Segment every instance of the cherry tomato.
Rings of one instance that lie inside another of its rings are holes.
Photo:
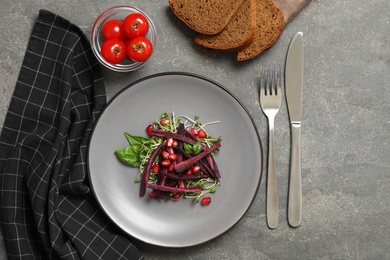
[[[118,20],[110,20],[106,22],[103,27],[103,36],[105,40],[114,39],[118,39],[124,41],[126,37],[125,33],[124,33],[122,25],[124,23]]]
[[[131,40],[127,47],[127,54],[129,58],[136,62],[143,62],[149,59],[152,54],[153,50],[153,48],[152,44],[147,38],[143,37],[138,37]]]
[[[143,36],[144,36],[148,33],[149,29],[149,23],[146,17],[143,15],[139,13],[133,13],[135,14],[131,14],[126,17],[123,23],[123,28],[124,32],[127,37],[132,38]]]
[[[211,202],[211,198],[209,197],[205,197],[201,199],[201,205],[204,206],[209,205]]]
[[[104,42],[101,48],[101,54],[106,61],[112,64],[118,64],[122,62],[125,59],[126,55],[126,48],[125,44],[121,41],[117,39],[111,39],[105,42]]]

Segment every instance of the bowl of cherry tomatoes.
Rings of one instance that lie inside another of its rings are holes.
[[[92,28],[91,35],[91,44],[93,52],[101,64],[114,71],[121,72],[127,72],[136,70],[143,66],[151,57],[154,51],[156,43],[156,29],[151,19],[141,10],[135,7],[127,6],[116,6],[105,10],[96,20]]]

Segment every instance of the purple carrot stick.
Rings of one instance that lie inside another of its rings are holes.
[[[140,186],[139,196],[142,197],[145,195],[148,182],[152,165],[160,151],[163,146],[163,143],[161,143],[156,149],[151,156],[146,164],[144,169]]]
[[[207,162],[203,162],[203,160],[200,160],[198,164],[201,169],[202,172],[209,177],[215,180],[219,181],[219,177],[215,174],[211,168],[211,166],[209,166]],[[192,156],[185,152],[182,148],[176,147],[176,151],[180,152],[178,153],[180,154],[187,159],[191,158]]]
[[[163,176],[169,179],[179,181],[194,180],[198,180],[209,177],[209,176],[204,174],[196,175],[178,175],[170,174],[166,174]]]
[[[196,141],[190,138],[183,135],[166,131],[154,128],[151,132],[150,134],[153,136],[163,137],[168,138],[173,138],[190,144],[193,145],[197,142]]]
[[[213,152],[221,147],[221,143],[220,142],[216,142],[212,147],[206,149],[202,152],[197,155],[190,158],[181,162],[176,164],[174,168],[175,170],[175,172],[181,172],[190,168],[191,167],[200,160],[209,154]]]
[[[185,188],[175,187],[163,186],[155,184],[148,183],[147,186],[149,188],[155,190],[159,190],[168,192],[183,193],[201,192],[202,192],[202,189],[200,188]]]

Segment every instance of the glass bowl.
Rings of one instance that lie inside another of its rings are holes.
[[[106,61],[102,56],[100,52],[101,47],[105,40],[103,36],[102,29],[105,23],[109,20],[115,19],[123,21],[129,14],[134,13],[140,13],[146,17],[149,22],[149,31],[145,37],[149,39],[153,46],[153,50],[152,57],[156,47],[156,30],[155,26],[150,18],[141,10],[135,7],[129,6],[116,6],[108,9],[101,14],[96,20],[92,28],[91,35],[91,43],[93,52],[101,64],[110,69],[117,72],[128,72],[133,71],[140,68],[151,59],[151,57],[147,60],[143,62],[135,62],[128,58],[125,59],[122,63],[118,64],[111,64]]]

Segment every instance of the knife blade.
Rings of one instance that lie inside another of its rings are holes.
[[[302,199],[301,176],[301,135],[302,113],[303,74],[304,61],[303,40],[303,33],[298,31],[292,39],[287,53],[285,69],[285,82],[287,105],[289,113],[291,132],[291,144],[290,167],[289,195],[288,200],[288,221],[291,226],[296,227],[300,225],[302,212]]]

